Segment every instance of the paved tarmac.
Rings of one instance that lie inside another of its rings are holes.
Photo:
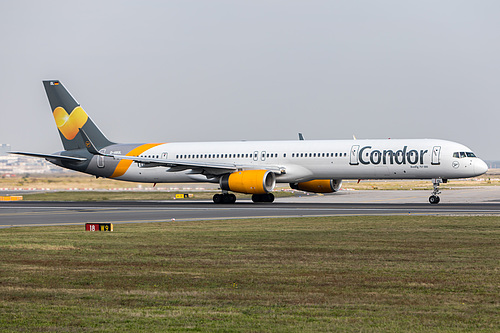
[[[483,188],[470,188],[444,191],[441,195],[441,203],[437,205],[427,203],[428,191],[343,191],[329,195],[314,195],[286,198],[279,198],[272,204],[255,204],[248,200],[240,200],[234,205],[216,205],[209,201],[154,201],[142,202],[131,201],[117,202],[108,201],[94,202],[31,202],[27,201],[11,202],[0,202],[0,228],[19,226],[41,226],[83,224],[88,222],[130,223],[165,222],[194,220],[253,218],[278,217],[360,215],[493,215],[500,216],[500,187],[487,187]]]

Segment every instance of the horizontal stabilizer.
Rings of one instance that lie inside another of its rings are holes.
[[[9,154],[14,154],[27,156],[34,157],[49,159],[55,160],[59,160],[73,162],[81,162],[86,161],[86,158],[75,157],[58,155],[50,154],[28,153],[30,152],[9,152]]]

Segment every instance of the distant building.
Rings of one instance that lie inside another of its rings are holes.
[[[0,156],[6,156],[8,151],[11,151],[11,146],[8,144],[0,144]]]
[[[24,156],[14,155],[10,155],[2,156],[0,153],[0,177],[7,177],[11,175],[44,174],[59,173],[67,173],[68,170],[57,166],[49,162],[42,158],[37,158]]]
[[[500,161],[496,161],[488,160],[486,161],[485,161],[489,168],[491,169],[500,168]]]

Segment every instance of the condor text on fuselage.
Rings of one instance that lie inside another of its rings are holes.
[[[371,164],[377,165],[382,164],[384,165],[389,164],[397,164],[399,165],[409,163],[407,164],[415,165],[417,164],[424,165],[424,157],[426,154],[429,155],[427,149],[410,149],[409,151],[407,146],[405,146],[399,150],[395,151],[388,149],[381,150],[377,149],[372,149],[372,146],[365,146],[359,149],[359,163],[366,165]]]

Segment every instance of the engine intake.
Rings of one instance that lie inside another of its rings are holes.
[[[246,170],[224,175],[220,178],[220,186],[222,190],[229,190],[234,192],[250,194],[264,194],[270,192],[274,189],[276,182],[276,177],[274,173],[268,170]]]
[[[337,192],[340,188],[343,180],[337,179],[327,179],[323,180],[313,180],[305,182],[297,183],[290,183],[290,188],[308,192],[317,193],[328,193]]]

